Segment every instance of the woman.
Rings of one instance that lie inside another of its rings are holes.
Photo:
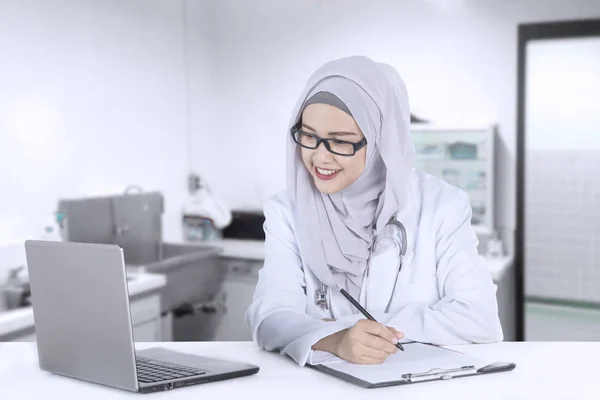
[[[468,196],[465,192],[414,168],[414,147],[411,140],[409,102],[404,82],[392,67],[361,56],[355,56],[332,61],[319,68],[310,78],[293,112],[287,147],[287,189],[267,201],[264,206],[266,239],[264,267],[260,271],[255,295],[246,315],[254,340],[268,351],[278,350],[291,357],[300,365],[316,362],[319,356],[331,353],[350,362],[364,364],[379,364],[396,351],[396,341],[417,341],[444,345],[501,341],[503,336],[497,312],[496,287],[482,257],[477,252],[478,240],[470,224],[471,210]],[[338,290],[344,289],[362,304],[378,322],[367,321]],[[394,224],[394,218],[404,229]]]

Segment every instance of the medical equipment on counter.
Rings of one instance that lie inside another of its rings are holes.
[[[196,175],[190,176],[190,192],[192,196],[191,200],[184,206],[183,214],[189,217],[194,216],[210,220],[216,229],[222,229],[228,226],[231,222],[232,216],[231,212],[225,204],[219,201],[211,192],[206,182]]]
[[[487,242],[487,256],[490,258],[499,258],[505,255],[503,243],[498,232],[494,232],[493,238]]]
[[[403,224],[397,220],[396,216],[392,216],[382,231],[373,238],[373,243],[370,249],[369,259],[367,262],[367,268],[365,272],[366,278],[368,280],[371,256],[378,251],[377,246],[382,239],[390,239],[394,240],[398,248],[398,265],[392,292],[384,312],[388,312],[394,296],[398,278],[402,268],[403,258],[405,256],[407,247],[407,237],[405,228]],[[331,295],[328,287],[325,283],[321,282],[319,287],[315,292],[315,304],[326,309],[333,313],[331,309]],[[363,286],[366,290],[366,285]]]
[[[65,217],[63,223],[64,242],[75,242],[116,244],[123,249],[126,269],[134,273],[140,271],[165,275],[167,284],[160,290],[161,299],[160,304],[163,329],[162,336],[174,341],[212,340],[211,332],[215,326],[201,313],[191,316],[177,317],[174,313],[190,305],[196,310],[201,309],[203,304],[209,304],[219,292],[224,271],[220,262],[221,247],[215,244],[198,245],[176,241],[164,241],[163,236],[163,219],[166,201],[161,192],[144,192],[131,185],[127,190],[127,194],[120,194],[72,199],[60,199],[57,208]],[[200,333],[196,328],[200,325],[204,328]],[[202,321],[196,324],[194,320]]]
[[[469,196],[473,212],[472,224],[477,234],[491,235],[495,228],[494,223],[495,203],[494,205],[495,187],[494,181],[496,177],[494,156],[497,131],[496,125],[466,126],[451,127],[428,124],[411,124],[411,131],[415,145],[416,154],[415,167],[424,172],[442,179],[448,183],[466,191]]]
[[[221,230],[217,229],[214,223],[210,218],[194,215],[183,214],[182,220],[183,228],[183,236],[186,241],[194,242],[195,241],[212,241],[222,239],[223,235]]]
[[[478,147],[477,144],[470,143],[457,141],[457,142],[448,145],[447,150],[450,158],[464,160],[466,159],[473,160],[478,158],[477,151]]]
[[[41,235],[41,240],[52,241],[63,241],[63,221],[65,217],[65,213],[57,212],[52,215],[46,218],[44,225],[43,231]]]

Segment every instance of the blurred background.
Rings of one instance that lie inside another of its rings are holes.
[[[285,186],[285,139],[290,113],[309,75],[322,64],[337,57],[362,54],[393,65],[405,80],[409,93],[418,167],[468,191],[481,251],[498,287],[499,310],[506,340],[600,340],[600,3],[596,0],[236,0],[0,0],[0,341],[33,341],[35,334],[23,241],[29,239],[81,241],[120,244],[125,250],[135,341],[251,340],[242,316],[251,300],[264,255],[262,202]]]

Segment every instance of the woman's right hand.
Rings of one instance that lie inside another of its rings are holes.
[[[358,364],[380,364],[384,362],[390,354],[395,354],[398,350],[395,345],[398,341],[404,337],[404,334],[391,327],[387,327],[380,323],[364,319],[360,319],[352,328],[342,332],[334,352],[337,356],[347,361]]]

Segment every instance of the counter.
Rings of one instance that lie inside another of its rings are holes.
[[[231,258],[246,259],[256,261],[262,261],[265,257],[264,241],[260,240],[223,239],[218,241],[200,242],[201,243],[219,246],[222,250],[221,257]],[[496,258],[484,257],[486,263],[492,274],[493,279],[496,283],[501,280],[508,269],[512,266],[513,260],[512,254]]]
[[[253,260],[257,261],[264,260],[265,256],[264,240],[226,239],[221,239],[221,240],[198,242],[200,244],[208,244],[217,246],[222,249],[221,257]]]
[[[33,310],[31,306],[4,312],[0,312],[0,337],[10,333],[26,329],[34,325]],[[166,279],[162,274],[136,273],[127,273],[131,279],[128,283],[129,294],[131,298],[137,297],[150,292],[162,288],[166,283]]]
[[[499,282],[503,278],[505,274],[511,267],[513,263],[513,258],[510,254],[509,256],[504,256],[496,258],[484,257],[485,260],[495,282]]]

